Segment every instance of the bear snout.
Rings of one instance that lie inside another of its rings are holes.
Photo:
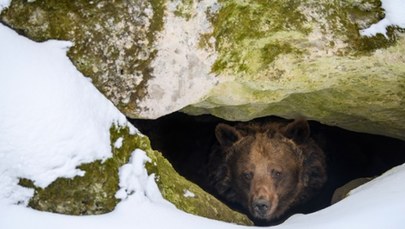
[[[254,201],[253,200],[252,206],[253,212],[254,210],[253,215],[258,218],[267,218],[268,213],[271,208],[271,203],[269,200],[263,199],[258,199]]]
[[[268,181],[257,180],[252,182],[251,197],[250,195],[249,208],[250,214],[255,218],[264,220],[268,220],[272,218],[272,214],[277,204],[276,197],[271,186],[261,185],[264,183],[268,183]]]

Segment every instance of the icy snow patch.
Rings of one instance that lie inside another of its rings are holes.
[[[146,193],[144,189],[148,180],[148,176],[147,172],[144,167],[145,162],[150,162],[150,159],[147,157],[145,152],[137,148],[133,153],[128,163],[122,166],[119,170],[119,179],[120,177],[119,185],[120,189],[117,192],[115,196],[120,199],[126,199],[130,195],[134,193],[145,195]]]
[[[10,5],[11,1],[12,0],[0,0],[0,12],[5,8],[6,8]]]
[[[123,137],[119,137],[121,138],[118,138],[114,144],[114,147],[117,149],[121,148],[123,143]]]
[[[0,168],[1,173],[0,174],[0,205],[3,204],[22,204],[26,206],[28,204],[29,200],[34,194],[34,190],[32,189],[27,188],[19,186],[18,183],[14,177],[10,176],[10,173],[6,170]]]
[[[211,9],[217,9],[217,0],[205,0],[191,3],[193,14],[189,20],[175,15],[177,5],[182,3],[178,0],[175,1],[169,1],[166,13],[164,29],[159,36],[156,46],[158,52],[156,57],[151,65],[153,69],[153,78],[148,81],[147,91],[148,96],[138,101],[138,105],[143,108],[140,112],[141,116],[151,118],[155,118],[178,110],[186,106],[200,101],[217,82],[214,76],[210,73],[212,64],[215,62],[217,55],[214,49],[207,47],[203,48],[199,47],[200,35],[211,33],[213,29],[205,14]],[[214,47],[215,39],[210,38],[211,46]]]
[[[372,25],[368,28],[360,31],[360,34],[364,36],[373,36],[377,34],[378,33],[382,34],[387,38],[387,34],[386,27],[391,26],[397,26],[403,28],[405,28],[405,0],[382,0],[382,7],[385,11],[385,16],[382,20],[377,23]]]
[[[183,196],[187,198],[194,198],[196,195],[192,192],[188,190],[184,190],[184,192]]]
[[[332,228],[365,228],[369,229],[388,228],[396,229],[402,228],[405,224],[404,211],[405,213],[405,196],[404,191],[405,185],[404,181],[405,175],[405,163],[388,171],[382,175],[350,192],[348,197],[333,205],[320,211],[306,215],[298,214],[291,217],[283,224],[278,227],[283,228],[310,228],[315,229]]]
[[[115,196],[117,198],[123,200],[127,199],[130,195],[134,195],[138,199],[142,199],[146,197],[153,202],[169,204],[162,196],[155,181],[155,177],[154,173],[148,176],[147,170],[145,168],[145,163],[151,161],[143,150],[136,149],[132,154],[130,159],[128,163],[122,166],[119,170],[119,186],[120,188],[117,192]]]

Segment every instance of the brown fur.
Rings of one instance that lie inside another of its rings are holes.
[[[310,137],[309,128],[307,121],[301,119],[288,124],[280,121],[261,124],[257,123],[242,123],[235,126],[231,126],[224,124],[218,124],[215,134],[219,143],[213,150],[209,164],[209,182],[213,190],[226,201],[240,205],[250,216],[254,220],[258,222],[270,222],[280,219],[292,208],[305,202],[318,192],[326,181],[325,160],[323,152]]]

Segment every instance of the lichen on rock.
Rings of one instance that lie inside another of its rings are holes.
[[[214,197],[203,190],[198,186],[176,173],[170,162],[166,159],[157,151],[151,151],[148,155],[152,160],[152,162],[146,165],[149,172],[156,174],[156,182],[164,198],[168,200],[178,208],[192,214],[223,221],[244,225],[254,225],[247,216],[232,210]]]
[[[75,1],[63,0],[59,1],[51,0],[28,2],[20,0],[14,0],[1,14],[0,20],[21,33],[37,41],[42,41],[50,39],[69,40],[74,43],[73,47],[69,50],[68,55],[77,68],[86,76],[90,77],[94,85],[116,105],[122,111],[128,114],[132,113],[136,106],[135,98],[142,98],[146,93],[145,88],[147,80],[151,77],[151,68],[149,64],[156,54],[156,50],[153,46],[156,34],[163,28],[163,17],[165,5],[163,0],[117,1]]]
[[[102,161],[98,160],[78,167],[85,172],[83,176],[77,176],[73,178],[59,178],[45,188],[36,187],[32,181],[24,178],[20,179],[19,185],[29,188],[35,189],[34,195],[27,204],[31,207],[38,210],[73,215],[90,215],[107,213],[112,211],[120,201],[116,194],[119,189],[119,169],[128,162],[132,154],[137,152],[137,148],[143,150],[151,160],[145,165],[149,174],[154,174],[158,187],[164,198],[171,202],[178,208],[186,212],[214,219],[245,225],[252,225],[251,221],[245,216],[232,210],[196,185],[187,180],[176,172],[168,161],[159,152],[152,149],[148,138],[140,133],[132,133],[128,127],[113,126],[110,130],[110,136],[112,151],[112,157]],[[184,194],[185,190],[192,192],[195,196],[191,197]]]
[[[350,130],[385,135],[405,140],[403,120],[405,113],[404,105],[405,97],[404,90],[405,76],[404,53],[405,36],[402,29],[390,26],[386,37],[381,34],[371,37],[361,36],[360,31],[383,18],[384,14],[380,1],[365,1],[361,0],[340,2],[334,1],[274,1],[270,2],[250,0],[248,1],[220,1],[222,6],[217,16],[212,18],[218,57],[212,68],[220,81],[200,103],[188,105],[183,111],[193,115],[209,113],[230,120],[246,120],[269,115],[276,115],[288,118],[303,116],[326,124],[339,126]]]
[[[94,162],[81,165],[78,168],[86,173],[82,176],[77,176],[72,179],[68,178],[59,178],[45,188],[35,187],[32,181],[24,178],[20,179],[20,185],[35,189],[34,195],[30,200],[28,205],[33,208],[39,210],[74,215],[81,215],[100,214],[109,212],[113,210],[118,202],[114,195],[118,189],[119,178],[118,171],[121,166],[128,162],[132,152],[136,149],[150,150],[149,143],[147,137],[137,134],[131,134],[128,127],[119,127],[113,126],[110,130],[111,141],[113,156],[103,161],[98,160]],[[124,144],[119,148],[112,146],[118,138],[124,138]]]
[[[69,56],[80,71],[91,78],[94,85],[124,113],[131,118],[156,118],[181,109],[190,114],[209,113],[230,120],[245,120],[268,115],[278,115],[290,119],[299,115],[331,125],[336,125],[351,130],[384,135],[405,139],[404,108],[404,38],[404,29],[390,26],[386,35],[362,36],[360,32],[385,17],[380,0],[322,1],[308,0],[303,1],[217,0],[192,0],[114,1],[59,1],[49,0],[30,2],[15,0],[0,14],[1,21],[35,40],[62,39],[74,41],[74,45],[69,52]]]
[[[150,65],[153,69],[151,73],[153,77],[148,81],[146,89],[147,95],[142,98],[138,98],[138,115],[142,117],[153,118],[157,118],[161,116],[178,110],[189,104],[199,102],[218,81],[211,72],[211,66],[214,62],[216,58],[216,54],[214,46],[215,40],[212,35],[212,27],[208,19],[208,15],[215,14],[218,9],[215,0],[191,1],[186,0],[167,1],[167,3],[164,20],[164,28],[159,34],[155,42],[155,46],[157,50],[156,56]]]

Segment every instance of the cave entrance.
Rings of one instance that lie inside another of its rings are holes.
[[[321,194],[315,199],[295,211],[302,213],[310,213],[329,206],[338,200],[355,187],[383,173],[389,169],[405,162],[405,142],[400,140],[382,136],[354,132],[335,127],[324,125],[314,121],[309,121],[311,136],[325,152],[327,160],[328,180]],[[178,112],[153,120],[129,119],[143,134],[150,138],[153,149],[159,150],[172,164],[178,173],[215,195],[206,186],[203,179],[205,166],[208,162],[212,145],[216,142],[215,133],[215,128],[219,123],[236,124],[210,115],[191,116]],[[283,119],[275,117],[266,117],[257,119],[261,121]],[[229,207],[239,210],[237,205]]]

